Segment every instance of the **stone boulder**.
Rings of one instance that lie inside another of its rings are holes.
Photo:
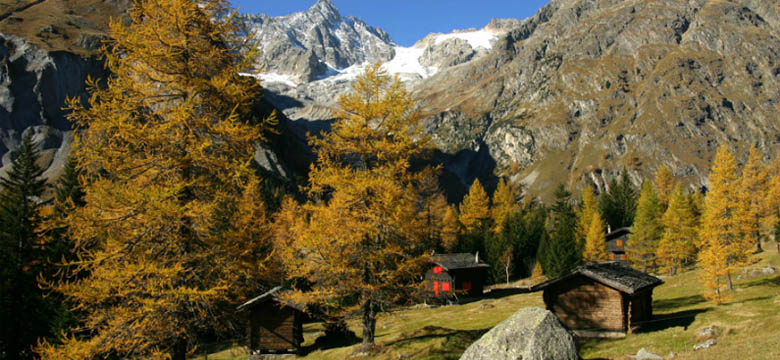
[[[563,327],[555,315],[544,309],[533,307],[529,307],[520,310],[509,318],[500,323],[471,345],[459,359],[464,360],[509,360],[578,359],[578,355],[574,337]]]

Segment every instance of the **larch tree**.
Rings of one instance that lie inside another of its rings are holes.
[[[465,233],[471,233],[482,229],[486,224],[490,218],[490,199],[482,186],[479,179],[475,179],[470,188],[468,193],[464,198],[459,209],[460,213],[459,220],[463,228]]]
[[[675,186],[675,181],[674,176],[668,166],[662,164],[657,170],[654,180],[654,184],[659,204],[659,208],[662,213],[665,212],[669,205],[670,199]]]
[[[658,201],[653,186],[648,182],[644,182],[641,191],[637,206],[636,216],[631,231],[632,235],[626,246],[626,252],[631,263],[639,266],[643,271],[647,272],[655,267],[655,256],[659,241],[662,235],[662,228],[659,219],[660,214]]]
[[[458,209],[453,205],[448,205],[442,220],[442,228],[440,234],[442,247],[445,252],[451,252],[457,247],[458,237],[461,227],[458,221]]]
[[[501,229],[506,219],[514,214],[518,213],[520,209],[519,205],[516,200],[516,196],[512,188],[506,182],[503,177],[501,178],[493,195],[493,205],[491,209],[491,213],[494,225],[493,232],[497,234],[501,232]]]
[[[594,214],[599,212],[598,203],[598,199],[595,194],[592,187],[586,184],[582,192],[581,199],[577,212],[577,223],[576,234],[578,242],[583,246],[584,246],[587,237],[591,226]],[[606,225],[604,225],[604,230],[606,230]]]
[[[45,179],[40,178],[44,171],[38,164],[39,151],[30,134],[26,132],[18,149],[12,152],[12,161],[8,172],[0,178],[0,324],[0,358],[6,356],[10,359],[28,359],[34,357],[31,350],[39,337],[52,336],[48,323],[55,314],[52,305],[38,286],[37,277],[45,269],[47,252],[41,239],[36,232],[36,228],[42,223],[41,211],[43,207],[41,197],[45,189]]]
[[[656,253],[656,259],[661,271],[673,276],[686,265],[692,262],[695,258],[697,239],[697,223],[692,205],[683,192],[682,187],[678,185],[674,189],[670,198],[668,207],[661,220],[663,227],[663,234],[658,246]]]
[[[89,105],[71,98],[69,120],[83,130],[74,145],[73,156],[86,179],[84,205],[68,215],[64,223],[80,259],[70,264],[72,277],[53,286],[73,303],[82,324],[59,344],[42,343],[37,350],[43,359],[135,358],[183,360],[194,345],[193,335],[225,328],[224,318],[237,302],[258,289],[268,242],[263,216],[264,210],[251,164],[255,145],[274,124],[274,118],[253,119],[251,106],[262,93],[255,79],[238,75],[251,68],[251,56],[238,57],[246,42],[235,38],[238,24],[232,17],[216,22],[217,15],[225,14],[230,4],[221,0],[137,0],[129,13],[129,21],[110,21],[111,43],[102,51],[112,75],[104,84],[89,80]]]
[[[588,234],[585,240],[585,244],[583,254],[583,261],[587,263],[597,263],[609,260],[608,251],[604,229],[605,225],[599,212],[594,212]]]
[[[421,171],[416,182],[407,186],[413,186],[417,190],[411,189],[419,195],[417,200],[419,211],[419,216],[416,220],[420,223],[417,227],[421,233],[421,236],[424,240],[418,244],[418,253],[427,252],[440,249],[442,245],[443,218],[445,215],[449,206],[438,181],[439,169],[427,167]]]
[[[780,232],[780,222],[778,222],[778,217],[780,214],[780,154],[778,154],[769,166],[770,181],[769,188],[769,205],[773,214],[775,215],[775,233],[776,249],[779,254],[780,252],[780,237],[777,236]]]
[[[714,158],[712,167],[709,177],[709,191],[705,199],[699,232],[700,242],[699,263],[702,268],[704,285],[711,291],[705,295],[721,302],[722,277],[726,276],[728,289],[732,290],[731,274],[738,259],[747,255],[747,250],[740,238],[739,229],[735,215],[737,210],[736,191],[738,181],[737,166],[735,158],[726,145],[721,145]]]
[[[737,197],[738,205],[736,213],[737,223],[740,227],[741,236],[747,241],[755,244],[757,253],[763,251],[761,245],[761,234],[763,228],[773,228],[776,209],[773,209],[769,195],[770,178],[766,168],[761,159],[761,153],[752,145],[749,151],[748,160],[743,169],[741,178],[739,179]]]
[[[415,220],[419,218],[417,189],[410,185],[417,181],[419,173],[410,169],[411,160],[425,151],[425,140],[419,136],[418,118],[413,101],[398,78],[392,79],[377,64],[368,68],[355,82],[351,93],[340,97],[335,115],[337,119],[331,132],[310,141],[317,151],[317,162],[312,166],[308,195],[311,200],[303,205],[303,212],[289,246],[275,249],[283,259],[288,278],[306,280],[307,286],[297,287],[296,283],[288,296],[291,300],[312,305],[334,319],[356,313],[362,323],[364,349],[373,346],[378,312],[389,310],[394,304],[418,297],[422,289],[418,279],[425,263],[431,259],[426,255],[416,255],[415,250],[422,239]]]

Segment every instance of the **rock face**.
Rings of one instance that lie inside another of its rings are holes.
[[[11,150],[16,149],[24,133],[31,132],[42,151],[42,166],[47,169],[46,177],[56,177],[59,172],[70,149],[70,143],[72,139],[71,126],[65,117],[66,112],[63,108],[67,97],[77,97],[84,94],[86,77],[99,78],[106,76],[102,63],[94,58],[83,58],[72,53],[56,51],[48,52],[30,44],[25,40],[15,36],[0,34],[0,155],[2,159],[0,175],[6,171],[11,159]]]
[[[265,15],[246,15],[242,17],[243,21],[260,42],[261,54],[258,62],[264,65],[266,72],[293,76],[298,82],[310,82],[325,76],[331,68],[339,70],[355,65],[388,61],[394,56],[393,44],[388,34],[382,30],[370,26],[361,20],[353,17],[343,17],[330,0],[319,0],[307,11],[276,18]]]
[[[459,359],[464,360],[494,360],[511,359],[536,360],[549,359],[561,360],[570,359],[575,360],[579,358],[573,336],[565,329],[551,312],[540,308],[524,308],[496,326],[469,347]]]

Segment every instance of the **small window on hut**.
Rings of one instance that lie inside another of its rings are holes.
[[[613,253],[610,254],[610,259],[613,260],[615,260],[615,254]]]
[[[471,282],[463,282],[462,285],[462,290],[467,291],[471,290],[472,286]]]
[[[617,240],[616,241],[616,246],[619,247],[623,247],[623,240],[619,239]]]
[[[447,292],[451,291],[450,284],[450,282],[442,282],[441,285],[441,290],[445,292]]]
[[[436,266],[433,268],[433,272],[436,274],[441,274],[443,270],[441,266]]]

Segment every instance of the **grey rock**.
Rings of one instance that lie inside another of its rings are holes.
[[[507,319],[497,325],[469,347],[459,359],[464,360],[484,360],[521,359],[526,360],[549,359],[578,359],[576,347],[574,338],[560,323],[553,313],[543,309],[530,307],[522,309]]]
[[[637,353],[636,355],[630,356],[633,358],[637,360],[663,360],[663,357],[660,356],[652,353],[648,351],[644,348],[641,348]]]
[[[767,266],[761,270],[762,274],[763,275],[765,276],[774,274],[777,272],[775,268],[771,266]]]
[[[706,349],[711,347],[717,344],[717,341],[714,339],[709,339],[707,340],[702,342],[695,345],[694,344],[693,350],[696,351]]]
[[[715,337],[719,334],[720,330],[718,327],[714,326],[710,326],[702,329],[697,333],[696,337],[699,341]]]
[[[433,45],[426,47],[424,52],[419,60],[422,65],[432,67],[445,68],[461,64],[469,61],[477,54],[476,50],[472,48],[468,41],[457,38],[453,38],[443,41],[437,45],[434,41]]]

